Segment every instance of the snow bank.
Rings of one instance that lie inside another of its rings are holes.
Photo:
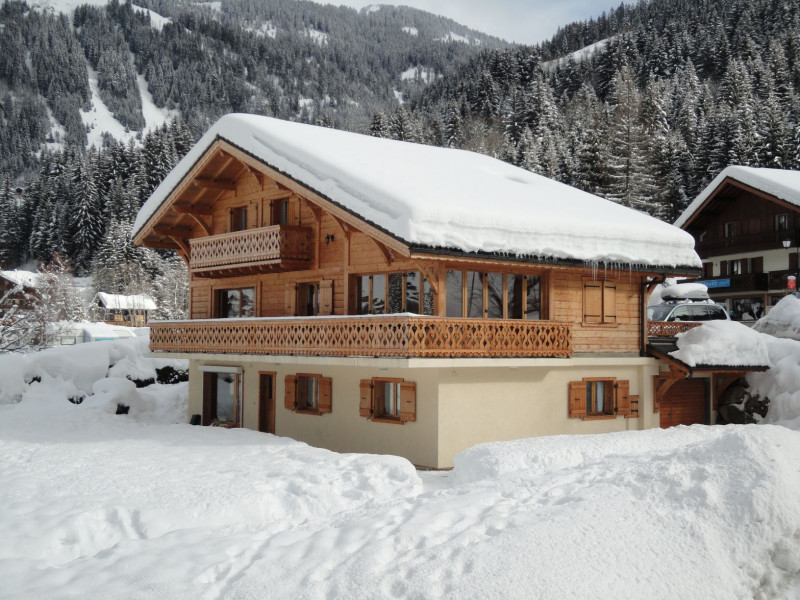
[[[788,338],[800,341],[800,299],[792,295],[788,295],[783,298],[763,317],[756,322],[753,326],[753,330],[768,334],[777,337],[784,338]]]
[[[164,180],[140,210],[133,228],[136,236],[205,151],[217,138],[223,138],[297,181],[410,244],[464,251],[496,252],[528,257],[549,258],[656,266],[667,268],[678,266],[701,267],[691,235],[655,218],[492,158],[467,151],[435,147],[368,136],[252,115],[232,114],[219,119]]]
[[[740,323],[732,321],[719,320],[704,323],[677,336],[678,349],[669,354],[690,367],[705,365],[726,366],[730,367],[743,366],[754,367],[771,365],[764,338],[761,334]]]

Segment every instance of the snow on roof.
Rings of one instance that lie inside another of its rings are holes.
[[[800,171],[765,168],[759,168],[733,165],[726,168],[715,178],[685,210],[675,222],[675,226],[682,227],[704,203],[707,199],[721,184],[724,179],[729,178],[800,207]]]
[[[97,297],[101,305],[108,309],[125,310],[155,310],[157,307],[155,302],[150,296],[144,295],[122,295],[110,294],[102,292],[98,292]]]
[[[217,138],[222,138],[311,189],[411,245],[475,252],[507,253],[515,256],[611,262],[664,267],[701,267],[701,262],[694,250],[694,239],[687,233],[644,214],[489,157],[471,152],[396,141],[251,115],[231,114],[219,119],[164,180],[141,209],[134,224],[133,235],[137,235],[170,194]]]
[[[771,365],[763,333],[759,333],[744,325],[734,321],[721,320],[717,321],[709,321],[678,335],[677,344],[678,349],[669,354],[690,367],[706,366],[725,367],[770,367]]]
[[[9,281],[17,285],[20,285],[27,288],[35,288],[38,280],[39,274],[34,272],[22,270],[9,270],[5,271],[0,271],[0,276]]]

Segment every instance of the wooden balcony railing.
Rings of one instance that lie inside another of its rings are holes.
[[[150,347],[155,352],[306,355],[315,356],[427,357],[569,357],[572,353],[571,324],[542,321],[463,319],[417,316],[387,316],[378,317],[310,317],[236,320],[229,319],[171,322],[151,322]]]
[[[285,268],[304,268],[312,258],[311,229],[303,227],[279,225],[194,239],[189,240],[191,249],[189,266],[193,273],[199,276],[216,274],[220,272],[233,270],[250,271],[267,266],[281,266]]]
[[[664,322],[650,321],[648,324],[648,336],[653,337],[673,337],[680,333],[682,333],[700,325],[700,322],[682,322],[678,321],[674,322]]]

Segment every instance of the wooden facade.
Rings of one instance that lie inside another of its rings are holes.
[[[135,242],[152,247],[176,249],[188,262],[190,275],[190,316],[191,320],[231,317],[299,317],[293,321],[152,325],[153,351],[265,353],[390,356],[483,356],[566,357],[576,353],[639,354],[643,349],[643,286],[655,273],[591,269],[589,265],[546,264],[413,250],[407,245],[222,141],[214,144],[139,233]],[[370,316],[360,320],[310,321],[300,317],[360,315],[367,305]],[[367,282],[377,301],[364,304]],[[423,317],[400,317],[388,315],[419,312]],[[230,302],[248,305],[231,313]],[[452,286],[455,277],[464,286],[460,291]],[[529,302],[520,310],[520,297]]]

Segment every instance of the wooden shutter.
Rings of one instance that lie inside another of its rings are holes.
[[[728,274],[728,261],[720,261],[720,272],[721,276],[727,276]]]
[[[616,323],[616,283],[604,282],[603,287],[603,323]]]
[[[360,381],[360,394],[359,415],[362,417],[371,417],[373,413],[372,398],[372,383],[369,379]]]
[[[711,262],[710,262],[703,263],[704,276],[705,278],[709,278],[713,277],[713,263]]]
[[[296,312],[296,304],[297,294],[296,283],[292,282],[286,283],[285,294],[285,316],[295,316]]]
[[[399,384],[400,392],[400,397],[399,416],[402,421],[416,421],[416,382],[402,382]]]
[[[333,310],[333,280],[325,280],[320,281],[319,288],[320,292],[319,303],[320,303],[319,310],[319,315],[331,315]]]
[[[581,418],[586,416],[586,383],[582,381],[569,382],[569,418]]]
[[[292,375],[287,375],[285,378],[285,394],[284,398],[285,402],[285,408],[289,410],[295,410],[296,406],[296,377]]]
[[[631,407],[629,390],[630,385],[628,380],[618,380],[615,385],[616,391],[616,415],[630,416],[631,412]]]
[[[318,379],[319,389],[319,400],[318,409],[320,413],[330,413],[332,410],[332,379],[327,377],[322,377]]]
[[[299,226],[300,224],[300,202],[298,196],[291,196],[289,200],[287,200],[287,217],[288,225]]]
[[[751,273],[763,273],[763,256],[758,257],[753,257],[751,260]]]
[[[602,322],[602,301],[603,297],[602,282],[598,281],[584,282],[584,322],[589,323],[598,323]]]

